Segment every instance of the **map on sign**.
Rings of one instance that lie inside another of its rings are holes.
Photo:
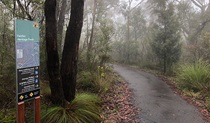
[[[40,61],[39,54],[39,30],[38,25],[36,22],[20,20],[16,20],[16,33],[15,37],[16,41],[16,63],[17,69],[22,68],[32,67],[35,66],[39,66],[39,59]]]
[[[24,68],[34,66],[39,66],[39,43],[37,42],[18,42],[16,46],[17,62],[17,66],[18,70],[20,68]]]

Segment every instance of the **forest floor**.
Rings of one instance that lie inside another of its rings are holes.
[[[133,103],[134,103],[133,93],[131,89],[129,89],[128,84],[128,83],[121,79],[120,79],[121,77],[117,74],[115,72],[115,76],[120,80],[115,80],[109,90],[101,97],[103,101],[102,109],[103,111],[102,116],[104,120],[103,123],[139,123],[139,121],[137,117],[136,117],[139,113],[139,109],[135,107]]]

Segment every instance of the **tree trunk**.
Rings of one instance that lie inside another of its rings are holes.
[[[165,74],[166,73],[167,63],[167,57],[165,52],[164,54],[163,63],[164,61],[163,66],[163,73]]]
[[[130,20],[131,8],[132,0],[127,1],[129,2],[128,5],[129,3],[128,7],[127,16],[127,38],[126,38],[128,43],[126,47],[128,48],[126,48],[127,50],[127,57],[126,61],[129,65],[131,62],[131,57],[130,50],[131,52],[130,47],[131,49],[130,45],[131,46],[130,42],[131,44],[130,37]]]
[[[92,49],[93,39],[94,32],[95,22],[96,14],[96,10],[97,6],[96,8],[97,4],[97,2],[98,1],[94,0],[94,3],[92,16],[93,18],[92,23],[92,27],[90,36],[90,40],[88,44],[87,55],[87,62],[90,63],[91,49]]]
[[[80,39],[83,22],[84,1],[85,0],[72,0],[71,3],[71,14],[69,24],[67,28],[65,41],[64,48],[62,56],[61,69],[61,77],[63,86],[63,90],[64,94],[66,100],[70,102],[75,98],[76,84],[77,66],[78,57],[79,41]]]
[[[57,47],[57,29],[56,24],[57,26],[56,15],[56,0],[46,0],[45,3],[45,8],[46,26],[46,42],[47,60],[47,66],[49,77],[50,86],[51,90],[51,99],[53,104],[57,104],[60,105],[63,103],[64,97],[62,88],[62,84],[60,80],[59,67],[59,59]]]
[[[62,48],[63,34],[63,30],[65,18],[66,13],[67,1],[68,0],[62,0],[62,3],[61,8],[59,13],[58,28],[58,51],[60,55],[62,53],[62,49],[64,48]]]

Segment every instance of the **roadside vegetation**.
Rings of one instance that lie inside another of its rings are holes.
[[[180,89],[188,91],[192,91],[194,93],[199,93],[204,96],[204,97],[209,96],[210,92],[210,65],[206,62],[200,60],[194,64],[183,65],[181,66],[180,67],[177,73],[177,81],[179,85]]]
[[[87,94],[83,93],[84,94],[80,94],[76,95],[76,97],[71,103],[61,107],[58,106],[52,107],[48,109],[43,109],[42,114],[42,122],[57,123],[97,123],[101,122],[102,120],[100,116],[100,112],[99,105],[101,103],[99,98],[95,95],[91,94]]]
[[[182,65],[177,72],[176,81],[179,89],[183,91],[184,95],[186,95],[199,100],[203,100],[204,101],[204,105],[210,112],[210,99],[209,101],[210,93],[210,68],[209,63],[205,61],[200,60],[193,64],[183,65]]]

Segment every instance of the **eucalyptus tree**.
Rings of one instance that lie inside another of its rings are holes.
[[[46,0],[45,3],[46,28],[46,38],[47,60],[47,66],[51,91],[51,98],[53,103],[56,104],[61,105],[66,101],[70,102],[75,98],[76,86],[77,65],[78,57],[79,43],[83,21],[84,0],[72,0],[71,3],[71,11],[70,20],[67,28],[65,41],[64,45],[64,49],[62,55],[61,65],[60,66],[57,44],[57,31],[56,10],[56,0]]]
[[[185,51],[183,55],[183,59],[184,61],[195,62],[200,59],[210,59],[209,48],[210,50],[209,45],[206,40],[206,36],[207,38],[210,30],[210,13],[209,15],[210,9],[210,3],[209,1],[201,0],[193,0],[189,1],[185,0],[181,1],[177,0],[177,12],[179,21],[180,21],[182,34],[182,38],[186,45],[184,48],[185,48]]]
[[[135,52],[131,52],[131,57],[134,61],[136,63],[141,64],[145,59],[148,48],[147,50],[147,44],[148,44],[145,39],[147,34],[147,25],[146,18],[144,14],[143,10],[141,6],[138,6],[140,7],[136,7],[131,13],[130,26],[131,30],[130,28],[131,35],[130,33],[131,38],[130,38],[132,45],[131,43],[130,49],[131,49]]]
[[[124,41],[124,45],[126,46],[123,46],[125,56],[121,59],[125,59],[123,61],[127,63],[132,63],[137,62],[137,58],[139,53],[138,48],[139,41],[136,41],[140,39],[140,34],[142,37],[142,28],[144,28],[146,24],[144,23],[144,19],[141,9],[140,5],[145,1],[143,0],[138,0],[136,5],[134,5],[132,4],[136,1],[132,0],[126,0],[128,1],[123,1],[121,4],[121,12],[124,18],[125,22],[124,26],[125,34],[122,34],[122,41]]]
[[[23,0],[25,1],[21,0],[1,0],[0,2],[4,4],[11,13],[13,13],[13,17],[20,19],[24,19],[38,21],[43,22],[44,18],[43,10],[43,6],[44,0],[35,0],[31,1]]]
[[[63,35],[65,27],[65,23],[68,23],[67,19],[66,21],[66,16],[70,13],[70,9],[71,5],[70,6],[71,0],[57,0],[56,12],[57,24],[58,29],[57,30],[58,45],[58,49],[59,55],[61,55],[63,50],[64,39],[64,35]]]
[[[14,61],[14,55],[10,53],[12,51],[14,44],[12,39],[13,35],[11,28],[10,29],[11,25],[10,23],[12,20],[12,13],[10,13],[10,12],[4,5],[0,3],[1,8],[0,11],[0,19],[2,20],[0,24],[0,60],[1,58],[0,63],[0,76],[2,76],[1,72],[5,71],[5,67],[7,62],[8,64],[7,60],[11,61],[7,58],[13,58]]]
[[[85,28],[84,27],[85,32],[85,36],[83,48],[81,52],[86,52],[86,61],[88,65],[86,65],[86,67],[93,68],[97,61],[100,60],[101,60],[98,55],[102,53],[97,52],[99,47],[100,42],[101,44],[102,39],[106,39],[108,38],[103,38],[108,32],[105,30],[109,28],[109,35],[110,37],[112,34],[112,30],[113,22],[112,18],[114,13],[112,13],[115,8],[116,8],[119,1],[117,0],[114,1],[110,0],[105,1],[97,0],[91,0],[86,2],[85,20],[84,22]],[[109,41],[111,40],[109,37]],[[105,45],[103,46],[107,46],[109,45]]]
[[[210,1],[200,0],[191,0],[193,4],[193,5],[197,7],[199,11],[198,12],[198,23],[196,24],[196,28],[193,32],[192,35],[190,35],[189,39],[188,39],[191,44],[192,47],[190,47],[193,53],[194,58],[194,62],[195,62],[200,59],[204,59],[208,60],[210,59],[210,55],[209,50],[210,49],[208,41],[209,39],[205,37],[209,37],[210,29]]]
[[[13,32],[11,23],[13,20],[12,14],[8,8],[4,4],[0,2],[0,21],[1,19],[0,26],[0,89],[1,97],[5,99],[4,100],[0,100],[0,108],[4,108],[12,105],[9,105],[9,102],[12,102],[14,98],[15,92],[12,90],[15,90],[15,82],[14,84],[15,78],[15,64],[14,45],[14,32]]]

